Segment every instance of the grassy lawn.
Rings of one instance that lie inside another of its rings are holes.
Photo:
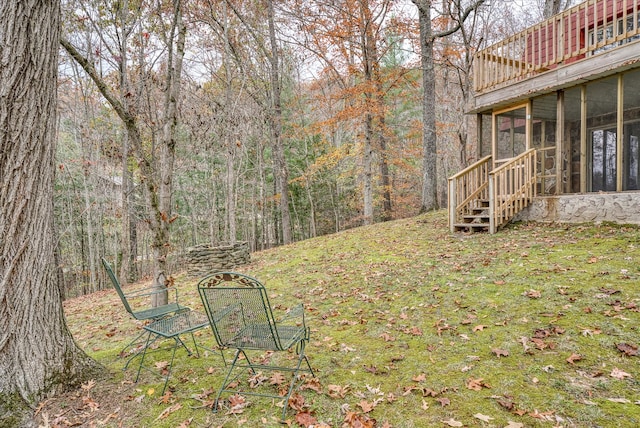
[[[512,225],[497,234],[449,234],[444,211],[360,228],[253,254],[252,263],[237,270],[262,280],[278,313],[302,301],[312,333],[307,353],[320,381],[305,383],[297,404],[287,412],[291,426],[340,427],[434,427],[461,426],[494,427],[640,427],[640,373],[637,353],[640,314],[640,227],[611,225]],[[110,370],[111,378],[84,385],[80,390],[43,403],[38,412],[41,426],[65,426],[75,422],[90,426],[159,427],[192,427],[279,426],[279,404],[269,399],[247,398],[247,405],[232,413],[226,405],[217,415],[209,410],[225,371],[219,355],[208,353],[195,359],[179,349],[167,393],[160,397],[163,381],[146,372],[135,385],[136,366],[124,372],[117,352],[142,328],[128,317],[114,291],[109,290],[65,302],[67,321],[80,347]],[[203,310],[195,287],[198,279],[175,275],[182,301],[196,310]],[[202,345],[214,346],[209,330],[204,330],[197,338]]]

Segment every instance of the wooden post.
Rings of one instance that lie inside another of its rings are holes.
[[[494,175],[490,173],[489,176],[489,213],[490,217],[489,226],[489,234],[496,234],[495,213],[496,204],[495,197],[495,188]]]
[[[454,224],[456,223],[457,211],[457,206],[456,183],[456,179],[449,179],[449,209],[449,223],[450,231],[454,233],[455,229]]]
[[[564,123],[565,119],[564,114],[564,91],[560,90],[557,93],[557,103],[556,126],[556,195],[564,194],[564,186],[562,178],[563,176],[563,165],[564,143]]]
[[[582,85],[581,90],[581,111],[580,150],[580,192],[584,194],[587,190],[587,98],[586,85]]]
[[[624,119],[624,73],[621,73],[618,78],[617,117],[617,129],[616,167],[617,171],[616,176],[616,190],[619,192],[623,191],[623,179],[624,171],[623,167],[624,149],[623,145],[624,141],[623,139]]]

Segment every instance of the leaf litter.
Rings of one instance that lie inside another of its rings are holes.
[[[431,426],[474,426],[478,423],[514,427],[558,426],[571,427],[605,425],[613,419],[628,427],[640,425],[640,406],[634,405],[640,392],[637,380],[637,337],[640,267],[640,229],[631,226],[514,224],[495,235],[450,235],[443,211],[347,231],[253,254],[251,265],[237,269],[261,279],[285,310],[303,300],[312,332],[307,354],[319,378],[305,381],[298,400],[287,414],[289,426],[344,427],[402,427],[410,419]],[[117,352],[141,327],[126,317],[113,292],[107,290],[65,302],[66,319],[79,345],[113,372],[113,379],[95,379],[95,385],[43,402],[39,408],[39,424],[52,427],[71,423],[88,425],[117,420],[121,426],[278,426],[279,403],[257,398],[226,399],[224,412],[210,413],[216,388],[224,371],[212,357],[190,358],[177,352],[167,398],[157,397],[160,384],[150,377],[133,384],[130,370],[121,374]],[[201,309],[193,280],[177,273],[175,282],[189,307]],[[256,377],[253,382],[277,390],[284,382],[278,373],[269,378]],[[206,331],[197,340],[212,340]]]

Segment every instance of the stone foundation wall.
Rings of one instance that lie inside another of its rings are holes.
[[[622,224],[640,224],[640,192],[623,192],[619,193],[595,193],[542,197],[535,198],[533,203],[515,217],[513,221],[529,221],[571,223],[594,222],[612,222]]]
[[[188,275],[192,277],[202,277],[206,275],[217,271],[232,270],[241,265],[250,263],[250,255],[248,242],[239,242],[232,245],[226,244],[227,245],[211,246],[208,244],[199,245],[188,249],[185,257],[185,261]]]

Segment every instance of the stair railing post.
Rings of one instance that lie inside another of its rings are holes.
[[[495,187],[494,174],[490,172],[489,177],[489,184],[488,182],[489,190],[489,233],[493,235],[496,231],[495,216]]]
[[[450,231],[453,232],[455,231],[455,226],[457,214],[457,196],[455,178],[453,179],[449,179],[449,199],[448,203],[449,205],[449,223]]]

